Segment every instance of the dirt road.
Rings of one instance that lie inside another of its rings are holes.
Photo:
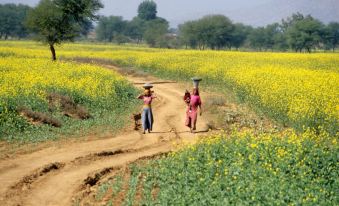
[[[198,118],[198,131],[203,132],[193,134],[184,126],[185,110],[185,106],[182,100],[182,96],[185,88],[181,88],[178,84],[171,82],[167,82],[153,77],[147,76],[142,78],[131,75],[126,75],[129,81],[133,82],[138,86],[144,82],[152,82],[156,85],[154,89],[158,97],[154,102],[153,108],[155,121],[153,133],[144,135],[139,131],[132,130],[115,137],[105,138],[99,140],[65,144],[50,147],[28,154],[21,155],[14,158],[0,161],[0,199],[1,205],[72,205],[72,198],[87,177],[101,171],[105,171],[105,168],[110,168],[125,165],[140,158],[154,155],[170,151],[174,141],[195,141],[198,135],[205,134],[204,131],[208,130],[204,116]],[[109,69],[117,69],[112,66],[106,65],[104,66]]]

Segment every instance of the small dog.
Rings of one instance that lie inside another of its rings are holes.
[[[141,124],[140,125],[139,120],[141,120],[141,113],[136,113],[138,114],[133,114],[134,124],[134,130],[139,130],[139,128]]]

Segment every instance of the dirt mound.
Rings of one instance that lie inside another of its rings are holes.
[[[62,126],[61,122],[57,119],[48,114],[45,113],[32,111],[32,110],[26,107],[19,107],[17,110],[20,116],[24,117],[29,122],[34,125],[43,124],[48,124],[55,127],[60,127]]]
[[[68,96],[55,93],[50,93],[47,97],[47,98],[49,105],[49,109],[50,111],[54,111],[60,108],[64,115],[72,118],[79,119],[87,119],[91,117],[91,116],[86,108],[78,104],[76,104],[72,98]]]

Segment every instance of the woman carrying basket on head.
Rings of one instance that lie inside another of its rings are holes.
[[[136,98],[143,100],[144,104],[143,106],[143,110],[141,116],[143,131],[144,135],[146,131],[147,129],[149,134],[152,130],[153,122],[154,122],[152,110],[151,105],[153,99],[156,98],[156,97],[151,90],[152,87],[154,87],[150,84],[146,84],[142,87],[146,88],[143,95],[140,95]]]
[[[190,128],[190,131],[193,132],[193,130],[196,130],[196,124],[197,120],[198,108],[200,109],[200,115],[202,114],[201,105],[202,104],[201,99],[199,95],[199,91],[198,88],[194,88],[192,93],[193,94],[188,97],[188,94],[186,98],[185,99],[186,104],[187,102],[186,119],[185,125]],[[185,95],[186,97],[186,94]]]
[[[196,126],[198,109],[199,107],[200,111],[200,115],[202,115],[202,111],[201,104],[202,104],[201,99],[199,93],[199,82],[203,79],[196,77],[194,77],[192,78],[193,82],[193,86],[194,86],[192,94],[191,94],[186,90],[184,97],[184,100],[187,105],[185,125],[190,128],[190,131],[193,132],[193,130],[196,130]]]

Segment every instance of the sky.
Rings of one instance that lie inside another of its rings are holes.
[[[305,6],[303,3],[303,7],[304,11],[307,6],[308,2],[314,2],[310,6],[316,7],[311,9],[306,8],[307,11],[314,12],[316,17],[322,18],[322,15],[312,10],[317,10],[318,4],[325,1],[330,2],[329,4],[325,6],[323,13],[326,13],[327,9],[334,9],[326,7],[333,7],[332,2],[337,2],[338,4],[334,8],[339,8],[339,0],[153,0],[157,3],[158,11],[158,16],[162,17],[168,20],[171,26],[175,27],[179,24],[184,23],[185,21],[197,19],[208,14],[223,14],[227,16],[235,22],[240,22],[255,26],[261,26],[278,21],[297,11],[298,8],[292,8],[299,6],[294,2],[307,2]],[[105,7],[98,13],[106,16],[110,15],[121,16],[128,20],[132,19],[137,13],[137,6],[144,0],[102,0]],[[0,3],[18,3],[27,4],[34,7],[40,0],[0,0]],[[275,8],[274,1],[281,3],[276,5],[283,5],[284,8]],[[271,10],[272,6],[274,9],[266,14],[261,9]],[[328,20],[336,20],[337,16],[326,17],[325,21],[329,18],[335,18]],[[288,8],[285,2],[290,2],[291,6]]]
[[[247,7],[264,3],[270,0],[154,0],[157,4],[158,12],[158,16],[162,17],[166,19],[170,22],[171,26],[175,26],[185,21],[195,19],[207,14],[222,13],[225,8],[228,10],[236,10],[242,7]],[[138,5],[144,0],[101,0],[105,6],[99,13],[108,16],[108,15],[123,16],[124,18],[129,20],[136,16]],[[27,4],[31,6],[35,6],[40,0],[0,0],[0,3],[18,3]]]

